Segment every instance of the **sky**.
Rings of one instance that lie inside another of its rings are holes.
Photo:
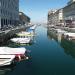
[[[48,11],[52,9],[58,9],[62,8],[68,4],[66,3],[70,0],[18,0],[20,1],[19,4],[19,11],[21,11],[25,13],[25,14],[31,18],[31,22],[36,23],[43,23],[47,22],[47,19]]]

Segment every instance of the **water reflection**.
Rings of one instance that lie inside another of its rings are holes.
[[[68,56],[66,56],[67,52],[65,51],[69,51],[70,53],[70,51],[65,49],[63,46],[62,43],[65,45],[64,40],[61,39],[63,38],[59,38],[59,41],[56,32],[52,31],[51,33],[49,30],[47,32],[46,28],[41,26],[40,28],[39,26],[36,30],[37,36],[35,37],[36,43],[33,45],[29,46],[25,46],[25,48],[30,50],[32,52],[30,53],[29,53],[31,57],[32,58],[26,61],[23,61],[16,64],[16,66],[14,70],[11,70],[4,73],[7,75],[71,75],[75,74],[75,60],[72,60],[72,57],[70,60]],[[10,45],[12,46],[15,45],[14,48],[16,45],[11,43],[8,45],[12,44]],[[63,49],[64,48],[64,50],[66,54],[64,54]],[[60,45],[62,46],[63,48],[60,47]],[[60,41],[59,42],[59,43],[56,42]],[[48,39],[47,37],[48,34]],[[71,53],[70,54],[71,56]]]
[[[10,41],[8,41],[6,45],[6,46],[15,48],[20,47],[30,46],[34,44],[34,42],[32,43],[26,44],[22,44],[14,43]]]
[[[0,75],[6,75],[10,72],[14,70],[15,66],[15,64],[13,65],[8,66],[0,67]]]
[[[61,47],[64,48],[64,52],[68,55],[71,55],[74,59],[75,57],[75,42],[74,41],[70,41],[66,39],[64,39],[61,33],[59,34],[56,33],[48,29],[47,31],[47,35],[49,39],[53,39],[59,43],[60,43]]]

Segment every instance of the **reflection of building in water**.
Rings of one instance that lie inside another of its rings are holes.
[[[58,42],[62,43],[61,42],[62,38],[62,34],[58,33]]]
[[[75,57],[75,42],[64,39],[63,39],[61,43],[61,45],[64,49],[64,51],[67,55],[71,55],[74,59]]]
[[[63,38],[62,39],[60,34],[59,33],[57,37],[56,32],[54,35],[54,32],[50,30],[47,31],[47,36],[51,38],[52,38],[58,42],[60,42],[61,47],[64,48],[64,52],[68,55],[71,55],[74,59],[75,57],[75,42],[74,41],[70,41]]]
[[[50,31],[52,30],[47,30],[47,36],[51,41],[54,37],[55,40],[56,38],[55,32]]]
[[[51,29],[52,30],[48,29],[47,34],[48,37],[53,39],[53,38],[60,43],[61,43],[62,37],[62,33],[55,31],[57,30]]]

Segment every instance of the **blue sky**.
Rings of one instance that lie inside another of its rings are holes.
[[[21,12],[22,11],[23,12],[30,17],[32,22],[46,22],[47,20],[47,15],[49,10],[52,9],[58,9],[63,7],[68,4],[66,3],[70,0],[20,0],[20,4],[19,2],[20,8],[19,6]]]

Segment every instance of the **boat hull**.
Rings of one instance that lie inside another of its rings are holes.
[[[15,56],[16,55],[0,55],[0,66],[7,66],[12,64],[14,60]]]
[[[31,40],[28,38],[14,38],[10,40],[13,42],[22,44],[26,44],[30,43]]]

